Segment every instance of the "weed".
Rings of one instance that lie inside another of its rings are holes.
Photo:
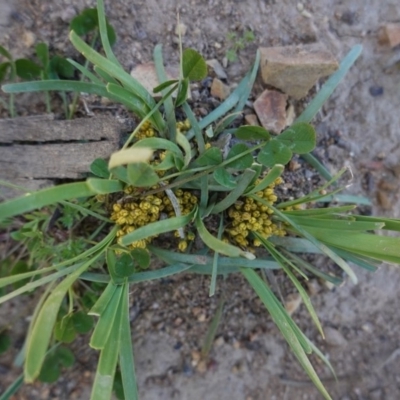
[[[163,97],[157,103],[138,81],[123,70],[111,49],[102,0],[98,0],[98,24],[105,55],[99,54],[73,31],[69,34],[71,42],[94,66],[92,71],[86,66],[77,67],[89,82],[56,80],[4,85],[3,90],[9,93],[45,90],[87,92],[107,97],[124,105],[139,117],[140,122],[120,151],[111,155],[109,161],[98,159],[91,164],[92,176],[85,181],[66,184],[28,194],[0,204],[0,223],[22,214],[25,222],[14,235],[33,251],[43,242],[42,224],[49,225],[57,203],[64,206],[63,216],[59,221],[69,233],[58,257],[39,253],[34,258],[45,261],[20,272],[0,278],[0,288],[24,282],[0,297],[0,303],[45,285],[46,289],[32,317],[23,354],[25,374],[6,393],[13,393],[23,380],[31,382],[38,378],[55,379],[61,366],[70,365],[72,357],[58,343],[71,341],[78,333],[90,331],[94,316],[96,320],[89,346],[101,352],[92,390],[92,399],[110,399],[113,381],[120,396],[131,399],[138,398],[129,319],[129,286],[138,282],[155,280],[186,271],[211,275],[210,296],[215,294],[218,276],[230,273],[241,273],[263,302],[305,371],[324,397],[331,399],[307,356],[314,351],[331,369],[329,362],[301,331],[259,273],[272,269],[282,269],[299,293],[321,335],[323,330],[309,298],[300,281],[313,275],[338,285],[342,278],[318,270],[295,253],[323,253],[332,260],[356,283],[358,279],[348,262],[373,271],[381,260],[400,264],[398,238],[373,234],[377,230],[400,231],[400,221],[352,214],[354,204],[324,208],[311,208],[313,204],[345,189],[337,184],[347,170],[341,171],[333,177],[310,153],[315,148],[316,134],[309,122],[315,115],[361,52],[361,46],[354,47],[297,121],[279,136],[271,136],[264,128],[248,126],[228,128],[243,108],[256,76],[259,63],[259,53],[251,70],[226,101],[198,122],[186,99],[189,82],[204,79],[207,69],[203,58],[193,49],[181,50],[181,75],[178,80],[166,81],[160,46],[154,49],[154,59],[160,84],[155,90]],[[327,181],[319,188],[301,198],[283,202],[275,192],[276,186],[282,184],[284,167],[294,154],[298,154],[315,167]],[[71,241],[71,234],[82,215],[95,221],[83,230],[83,239]],[[207,356],[223,308],[222,302],[209,330],[202,353]],[[240,143],[222,150],[215,139],[231,133]],[[151,257],[162,260],[167,265],[157,270],[151,267]],[[196,236],[203,241],[204,249],[198,253],[192,244]],[[188,120],[176,121],[176,107],[181,108]],[[256,258],[258,245],[268,251],[268,257]],[[46,372],[52,364],[57,373],[49,377]]]
[[[234,62],[237,60],[239,52],[244,49],[251,43],[255,41],[255,36],[253,31],[249,30],[244,30],[241,36],[238,33],[230,31],[226,36],[228,43],[227,49],[225,55],[229,62]]]
[[[49,48],[46,43],[38,43],[35,48],[35,55],[37,59],[35,61],[25,58],[21,58],[14,60],[10,52],[0,45],[0,54],[8,60],[0,64],[0,82],[7,81],[16,82],[18,78],[25,80],[31,80],[37,78],[43,81],[50,81],[62,79],[72,79],[75,74],[75,67],[80,67],[78,64],[59,55],[50,55]],[[70,28],[75,31],[78,35],[90,38],[93,49],[98,41],[98,22],[97,9],[85,9],[71,21]],[[64,108],[64,112],[67,119],[71,119],[75,113],[77,102],[80,94],[76,92],[70,105],[65,92],[60,90],[59,94],[63,100]],[[7,107],[11,117],[15,117],[14,94],[10,94],[9,105],[3,102],[3,106]],[[112,26],[106,21],[106,27],[109,41],[112,45],[116,40],[115,32]],[[48,91],[45,91],[46,112],[51,113],[50,97]]]

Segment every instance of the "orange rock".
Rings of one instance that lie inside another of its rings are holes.
[[[287,95],[281,93],[277,91],[267,89],[260,95],[254,103],[254,108],[260,121],[262,126],[266,129],[275,133],[280,133],[286,126],[286,109]]]
[[[211,95],[222,100],[226,99],[229,96],[230,92],[230,88],[217,78],[214,78],[211,87]]]
[[[261,73],[264,83],[280,89],[285,93],[297,99],[302,99],[321,77],[327,76],[333,73],[338,67],[338,63],[330,52],[325,49],[322,45],[316,43],[307,45],[260,48],[261,56],[260,64],[261,68]]]
[[[391,23],[387,23],[381,30],[379,34],[379,39],[381,43],[387,43],[392,48],[396,47],[396,46],[400,45],[400,24]]]
[[[258,126],[260,126],[258,119],[256,114],[246,114],[244,118],[247,125]]]

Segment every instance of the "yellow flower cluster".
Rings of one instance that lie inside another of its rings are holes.
[[[176,202],[175,206],[180,208],[180,215],[186,215],[190,213],[199,200],[196,196],[189,192],[178,189],[174,193],[175,199],[171,200],[164,191],[154,195],[150,195],[140,198],[131,197],[127,198],[122,202],[113,204],[110,219],[114,221],[120,228],[117,232],[117,237],[120,238],[125,235],[134,231],[139,228],[148,224],[159,220],[162,212],[168,215],[168,217],[174,217],[176,214],[172,201]],[[148,238],[137,241],[130,245],[131,248],[145,248],[151,241],[155,237],[148,237]],[[177,247],[183,252],[187,246],[187,242],[182,240]],[[129,186],[123,191],[127,194],[135,194],[135,188]]]
[[[154,129],[149,121],[146,121],[139,130],[136,135],[135,138],[139,140],[141,139],[148,138],[156,136],[155,130]]]
[[[225,230],[225,240],[246,248],[250,246],[249,236],[252,231],[257,233],[266,239],[273,235],[282,236],[287,234],[280,223],[274,223],[271,218],[273,210],[264,204],[249,197],[239,198],[235,204],[228,209],[228,214],[230,221]],[[274,191],[275,186],[283,183],[283,179],[279,177],[270,185],[262,191],[256,193],[256,196],[261,198],[273,205],[278,199]],[[254,239],[252,245],[257,247],[262,244],[258,239]],[[256,183],[257,185],[260,181],[259,179]]]
[[[183,121],[179,121],[176,123],[176,127],[179,132],[185,132],[189,130],[191,126],[189,120],[187,119]]]

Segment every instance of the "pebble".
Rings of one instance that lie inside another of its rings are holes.
[[[254,108],[262,126],[266,129],[271,131],[275,133],[280,133],[286,126],[286,108],[287,96],[277,91],[271,90],[266,89],[257,99],[254,103]]]
[[[222,100],[226,99],[229,95],[230,94],[230,90],[229,86],[225,85],[220,79],[216,78],[214,78],[214,79],[211,86],[211,96],[212,96],[221,100]]]
[[[289,315],[292,316],[293,314],[299,307],[302,303],[302,299],[299,293],[294,293],[287,296],[287,300],[285,303],[285,308]]]
[[[384,90],[382,86],[374,85],[369,88],[369,92],[372,97],[377,97],[383,95],[384,91]]]
[[[220,62],[216,59],[211,59],[206,61],[206,64],[213,69],[218,78],[223,79],[227,79],[227,75],[222,66]]]
[[[339,347],[345,346],[347,344],[347,340],[344,337],[340,332],[340,331],[334,328],[330,327],[325,327],[324,330],[325,337],[326,343],[332,346]]]
[[[247,125],[258,126],[260,126],[260,124],[259,122],[256,114],[246,114],[244,118]]]
[[[22,37],[22,41],[23,41],[25,47],[29,48],[33,46],[33,45],[36,41],[36,36],[33,32],[29,31],[25,31]]]
[[[379,33],[379,40],[381,44],[388,44],[392,49],[400,45],[400,24],[398,23],[387,23],[387,24],[383,26],[383,27]]]

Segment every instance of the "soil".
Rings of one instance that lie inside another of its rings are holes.
[[[321,42],[340,60],[354,44],[363,44],[363,53],[314,121],[319,137],[319,145],[315,152],[333,172],[349,165],[354,175],[353,184],[346,192],[369,197],[373,201],[372,214],[400,217],[399,179],[400,175],[400,71],[395,61],[400,53],[379,42],[379,30],[385,23],[400,22],[400,7],[397,0],[342,1],[336,0],[304,1],[301,5],[285,0],[279,2],[258,0],[238,1],[140,1],[117,0],[106,2],[107,16],[119,35],[114,51],[126,70],[151,59],[154,46],[161,42],[166,65],[178,62],[178,40],[175,32],[177,15],[184,26],[183,46],[196,48],[207,59],[217,58],[222,63],[229,45],[226,34],[251,29],[257,39],[238,53],[238,60],[226,65],[227,84],[235,84],[251,66],[257,47]],[[131,314],[140,399],[280,400],[321,399],[320,395],[308,380],[268,315],[241,277],[231,276],[225,281],[218,281],[218,293],[212,298],[208,297],[209,278],[186,274],[160,282],[133,286]],[[358,269],[359,284],[355,285],[348,281],[341,287],[332,289],[315,280],[310,287],[313,303],[327,332],[327,340],[322,340],[302,305],[292,315],[303,330],[329,358],[338,376],[337,382],[321,363],[315,362],[316,368],[334,399],[347,400],[394,400],[400,398],[400,271],[395,267],[383,264],[375,274]],[[46,41],[56,53],[77,57],[67,38],[68,21],[86,6],[95,6],[93,1],[82,0],[46,2],[42,0],[0,0],[0,42],[17,57],[31,56],[36,42]],[[14,399],[88,399],[98,354],[86,346],[87,337],[82,337],[73,347],[77,362],[72,370],[67,370],[55,385],[37,384],[25,386]],[[21,342],[33,302],[25,297],[0,308],[0,326],[15,320],[13,349],[0,358],[0,392],[20,373],[19,368],[9,368]],[[208,326],[222,295],[226,298],[223,319],[208,363],[202,366],[195,364]],[[44,114],[44,100],[37,94],[17,97],[17,115]],[[296,110],[304,109],[304,102],[292,102]],[[322,266],[327,260],[317,258],[315,263]],[[306,178],[313,179],[311,171]]]

